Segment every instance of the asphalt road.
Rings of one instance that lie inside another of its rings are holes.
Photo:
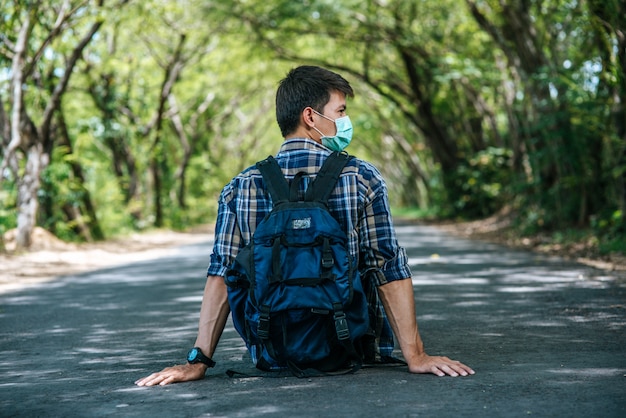
[[[353,375],[307,379],[287,378],[229,378],[224,372],[229,369],[253,373],[242,343],[229,323],[214,359],[219,363],[202,381],[143,389],[132,384],[138,378],[182,360],[194,341],[210,243],[181,247],[175,256],[66,277],[22,291],[0,295],[0,417],[91,417],[110,416],[133,417],[417,417],[626,417],[626,287],[609,274],[581,265],[448,236],[430,226],[398,226],[399,241],[406,247],[411,261],[420,328],[428,352],[461,360],[476,370],[476,376],[461,378],[411,375],[401,366],[363,369]]]

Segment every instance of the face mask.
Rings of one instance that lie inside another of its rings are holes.
[[[336,126],[336,132],[335,136],[327,136],[325,135],[315,127],[314,128],[321,136],[322,144],[333,151],[342,152],[350,143],[352,138],[353,128],[349,117],[345,116],[334,120],[314,110],[319,115],[334,122]]]

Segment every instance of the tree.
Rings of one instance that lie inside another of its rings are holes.
[[[397,108],[418,134],[417,142],[424,141],[437,165],[450,204],[463,216],[487,215],[506,202],[503,185],[510,183],[507,194],[515,195],[524,215],[539,228],[563,227],[574,224],[586,225],[591,218],[612,204],[604,197],[615,193],[604,173],[616,163],[607,161],[607,139],[616,127],[601,128],[610,102],[593,86],[595,61],[603,62],[602,68],[614,68],[623,50],[620,16],[624,15],[622,1],[592,2],[556,0],[466,0],[464,9],[459,1],[421,2],[403,0],[336,3],[319,0],[296,6],[286,0],[272,3],[234,0],[228,6],[236,18],[244,20],[262,43],[272,49],[278,57],[289,61],[317,63],[355,77]],[[615,51],[604,47],[604,59],[588,33],[595,33],[602,45],[617,45]],[[475,164],[491,160],[497,166],[486,167]],[[410,177],[420,178],[416,171]]]
[[[356,2],[331,2],[319,0],[296,6],[290,1],[271,2],[231,1],[227,6],[235,18],[244,20],[262,43],[272,49],[278,57],[291,62],[305,62],[322,65],[355,78],[377,94],[379,98],[375,111],[379,112],[386,107],[393,106],[411,127],[404,136],[382,134],[398,140],[398,158],[406,158],[404,178],[423,179],[423,173],[407,149],[415,151],[425,142],[429,153],[438,165],[450,203],[465,193],[457,180],[457,167],[470,156],[487,148],[487,139],[501,140],[497,127],[496,114],[480,90],[495,83],[488,78],[472,81],[483,73],[479,66],[490,49],[481,44],[485,37],[456,1],[432,2],[418,2],[405,0]],[[463,209],[469,214],[477,209],[471,207],[471,195]],[[414,186],[403,192],[409,195]]]
[[[66,1],[59,5],[49,5],[39,0],[25,5],[18,3],[12,4],[11,15],[3,21],[4,44],[8,47],[2,51],[2,60],[11,61],[9,101],[10,117],[2,121],[2,125],[9,125],[9,129],[2,129],[3,136],[10,130],[10,141],[3,137],[3,143],[7,143],[0,168],[3,177],[8,168],[16,180],[18,192],[17,209],[17,246],[24,248],[30,245],[31,234],[35,225],[38,208],[37,194],[40,187],[40,175],[49,163],[54,141],[53,121],[76,65],[84,49],[98,31],[104,21],[98,14],[104,0],[98,0],[91,9],[86,2],[74,2]],[[39,112],[29,103],[41,103],[41,117],[33,119],[32,115]],[[25,96],[38,96],[36,102],[29,102]],[[78,38],[69,34],[83,32]],[[28,91],[24,90],[25,85],[29,87]],[[51,56],[55,59],[45,59]]]
[[[611,154],[623,155],[623,147],[611,145],[614,133],[623,139],[624,113],[619,111],[625,97],[619,86],[624,77],[623,67],[619,63],[624,54],[623,27],[624,5],[618,1],[592,2],[551,0],[497,1],[481,1],[466,0],[471,13],[479,24],[491,37],[504,57],[515,91],[510,95],[513,99],[505,103],[509,122],[508,133],[515,141],[517,168],[521,168],[520,161],[525,160],[528,165],[525,175],[528,186],[526,211],[534,212],[542,227],[562,227],[573,224],[586,225],[590,219],[613,205],[609,196],[616,194],[606,175],[620,160],[614,161]],[[607,119],[609,112],[617,115],[615,123]],[[607,74],[614,74],[613,82]]]
[[[25,246],[35,222],[68,239],[91,239],[149,226],[183,227],[212,219],[221,187],[238,171],[278,148],[281,138],[273,118],[275,83],[292,67],[305,63],[321,65],[344,74],[359,92],[349,108],[358,135],[348,151],[373,161],[385,173],[393,205],[417,205],[441,216],[477,217],[492,214],[506,204],[516,207],[521,226],[529,231],[590,224],[617,237],[626,230],[623,216],[626,204],[626,51],[624,2],[619,0],[444,0],[437,2],[409,0],[310,0],[306,2],[249,0],[203,1],[199,0],[116,2],[65,0],[57,3],[40,1],[8,2],[0,26],[0,138],[2,142],[0,230],[18,225],[20,245]]]
[[[593,35],[590,40],[597,50],[602,63],[602,69],[599,75],[598,84],[598,95],[608,102],[610,110],[605,120],[607,125],[616,127],[613,131],[603,138],[606,145],[609,164],[601,169],[611,173],[610,177],[614,185],[614,193],[610,193],[607,197],[617,202],[623,220],[626,215],[626,6],[623,1],[615,0],[603,1],[595,0],[589,2],[591,17],[591,31]]]
[[[131,221],[117,219],[118,227],[146,228],[151,226],[182,227],[197,219],[205,220],[215,206],[214,200],[205,197],[215,195],[233,173],[234,167],[251,163],[255,150],[262,150],[269,131],[265,125],[256,125],[259,116],[271,113],[265,94],[272,91],[276,76],[265,77],[265,73],[273,70],[265,58],[255,57],[254,46],[242,40],[225,37],[222,20],[216,18],[198,19],[198,13],[207,3],[199,1],[173,2],[146,1],[129,4],[122,13],[111,13],[96,42],[91,44],[81,71],[74,80],[72,93],[68,99],[70,133],[75,139],[82,162],[94,175],[90,181],[100,183],[94,195],[105,223],[120,213],[131,213]],[[108,199],[100,199],[104,186],[112,196]],[[104,160],[113,169],[105,173],[101,168]],[[118,184],[108,182],[112,174]]]

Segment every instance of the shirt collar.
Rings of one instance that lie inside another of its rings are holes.
[[[292,139],[285,140],[281,146],[278,154],[294,151],[308,150],[313,151],[324,151],[329,152],[328,148],[318,143],[311,139],[307,138],[290,138]]]

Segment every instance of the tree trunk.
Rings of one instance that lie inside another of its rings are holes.
[[[436,160],[441,164],[442,170],[449,173],[454,172],[459,162],[457,143],[451,138],[445,129],[441,126],[440,122],[433,111],[431,97],[423,91],[428,88],[429,80],[424,80],[420,75],[420,69],[414,55],[404,49],[402,46],[398,45],[398,49],[404,68],[409,80],[409,87],[416,103],[416,119],[420,120],[419,126],[424,132],[424,136],[425,140],[431,149]]]
[[[74,177],[80,186],[79,202],[72,202],[73,204],[64,205],[63,210],[68,220],[76,224],[75,231],[87,241],[99,240],[104,239],[104,234],[100,226],[94,205],[89,192],[85,185],[85,178],[82,167],[76,158],[69,158],[67,161],[71,168]],[[66,147],[67,151],[66,155],[70,155],[74,153],[73,147],[65,121],[62,112],[59,112],[58,123],[59,141],[59,145]],[[79,204],[78,208],[76,204]]]
[[[176,200],[180,208],[183,209],[187,208],[186,201],[186,174],[193,151],[193,147],[188,138],[184,128],[183,122],[180,115],[180,110],[174,95],[171,93],[168,99],[172,114],[171,118],[174,129],[179,139],[182,149],[183,154],[182,159],[174,175],[174,180],[178,180],[179,183],[177,196],[171,200]]]
[[[31,243],[31,235],[36,223],[38,207],[37,195],[40,188],[40,174],[47,166],[50,158],[48,153],[52,146],[52,135],[51,131],[52,119],[60,105],[62,96],[66,90],[73,70],[84,49],[102,25],[102,21],[94,23],[86,35],[82,38],[69,56],[62,76],[56,85],[42,115],[42,120],[39,130],[35,128],[24,107],[22,86],[25,82],[25,54],[31,20],[27,17],[20,33],[13,62],[12,77],[13,94],[12,99],[12,137],[5,160],[15,158],[15,151],[19,148],[26,149],[26,160],[23,174],[17,180],[18,189],[17,210],[18,208],[16,247],[21,248],[28,248]],[[2,169],[6,168],[4,161]]]
[[[18,210],[16,244],[17,248],[28,248],[31,244],[31,234],[34,229],[37,216],[38,206],[38,201],[37,194],[40,188],[40,172],[47,166],[48,158],[43,152],[43,145],[40,143],[34,143],[28,149],[26,156],[26,162],[22,176],[17,180],[18,194],[17,204]]]
[[[26,155],[26,162],[23,175],[17,179],[18,196],[17,201],[18,214],[17,219],[17,226],[16,245],[18,249],[30,247],[31,242],[31,235],[35,225],[37,210],[37,192],[39,188],[39,176],[42,158],[43,146],[36,141],[36,132],[30,132],[35,137],[29,138]],[[11,69],[12,77],[12,92],[11,102],[12,106],[11,123],[11,140],[7,149],[0,172],[2,172],[12,160],[16,159],[15,152],[25,144],[21,127],[31,127],[31,124],[24,124],[23,116],[27,116],[23,108],[23,88],[26,47],[28,43],[30,31],[30,14],[26,14],[25,20],[20,30]]]
[[[158,107],[155,117],[155,135],[151,150],[151,158],[150,167],[152,175],[154,192],[153,197],[155,221],[154,226],[159,227],[163,226],[163,203],[162,198],[163,194],[162,167],[167,167],[167,163],[164,157],[161,140],[162,140],[163,122],[166,102],[168,99],[183,67],[183,60],[182,56],[183,48],[186,38],[185,34],[179,35],[179,42],[173,55],[167,64],[161,89]]]
[[[88,89],[89,93],[95,104],[102,114],[102,122],[105,132],[104,143],[111,152],[111,159],[113,171],[117,179],[120,189],[123,193],[125,203],[128,204],[138,198],[138,186],[139,182],[135,159],[131,149],[123,136],[119,134],[113,135],[114,130],[110,128],[116,123],[121,123],[118,118],[121,113],[120,108],[128,104],[123,103],[117,103],[119,95],[116,90],[116,82],[114,74],[110,73],[99,74],[99,77],[90,81]],[[131,215],[139,220],[140,214],[135,209]],[[91,74],[91,66],[87,65],[87,72]]]

